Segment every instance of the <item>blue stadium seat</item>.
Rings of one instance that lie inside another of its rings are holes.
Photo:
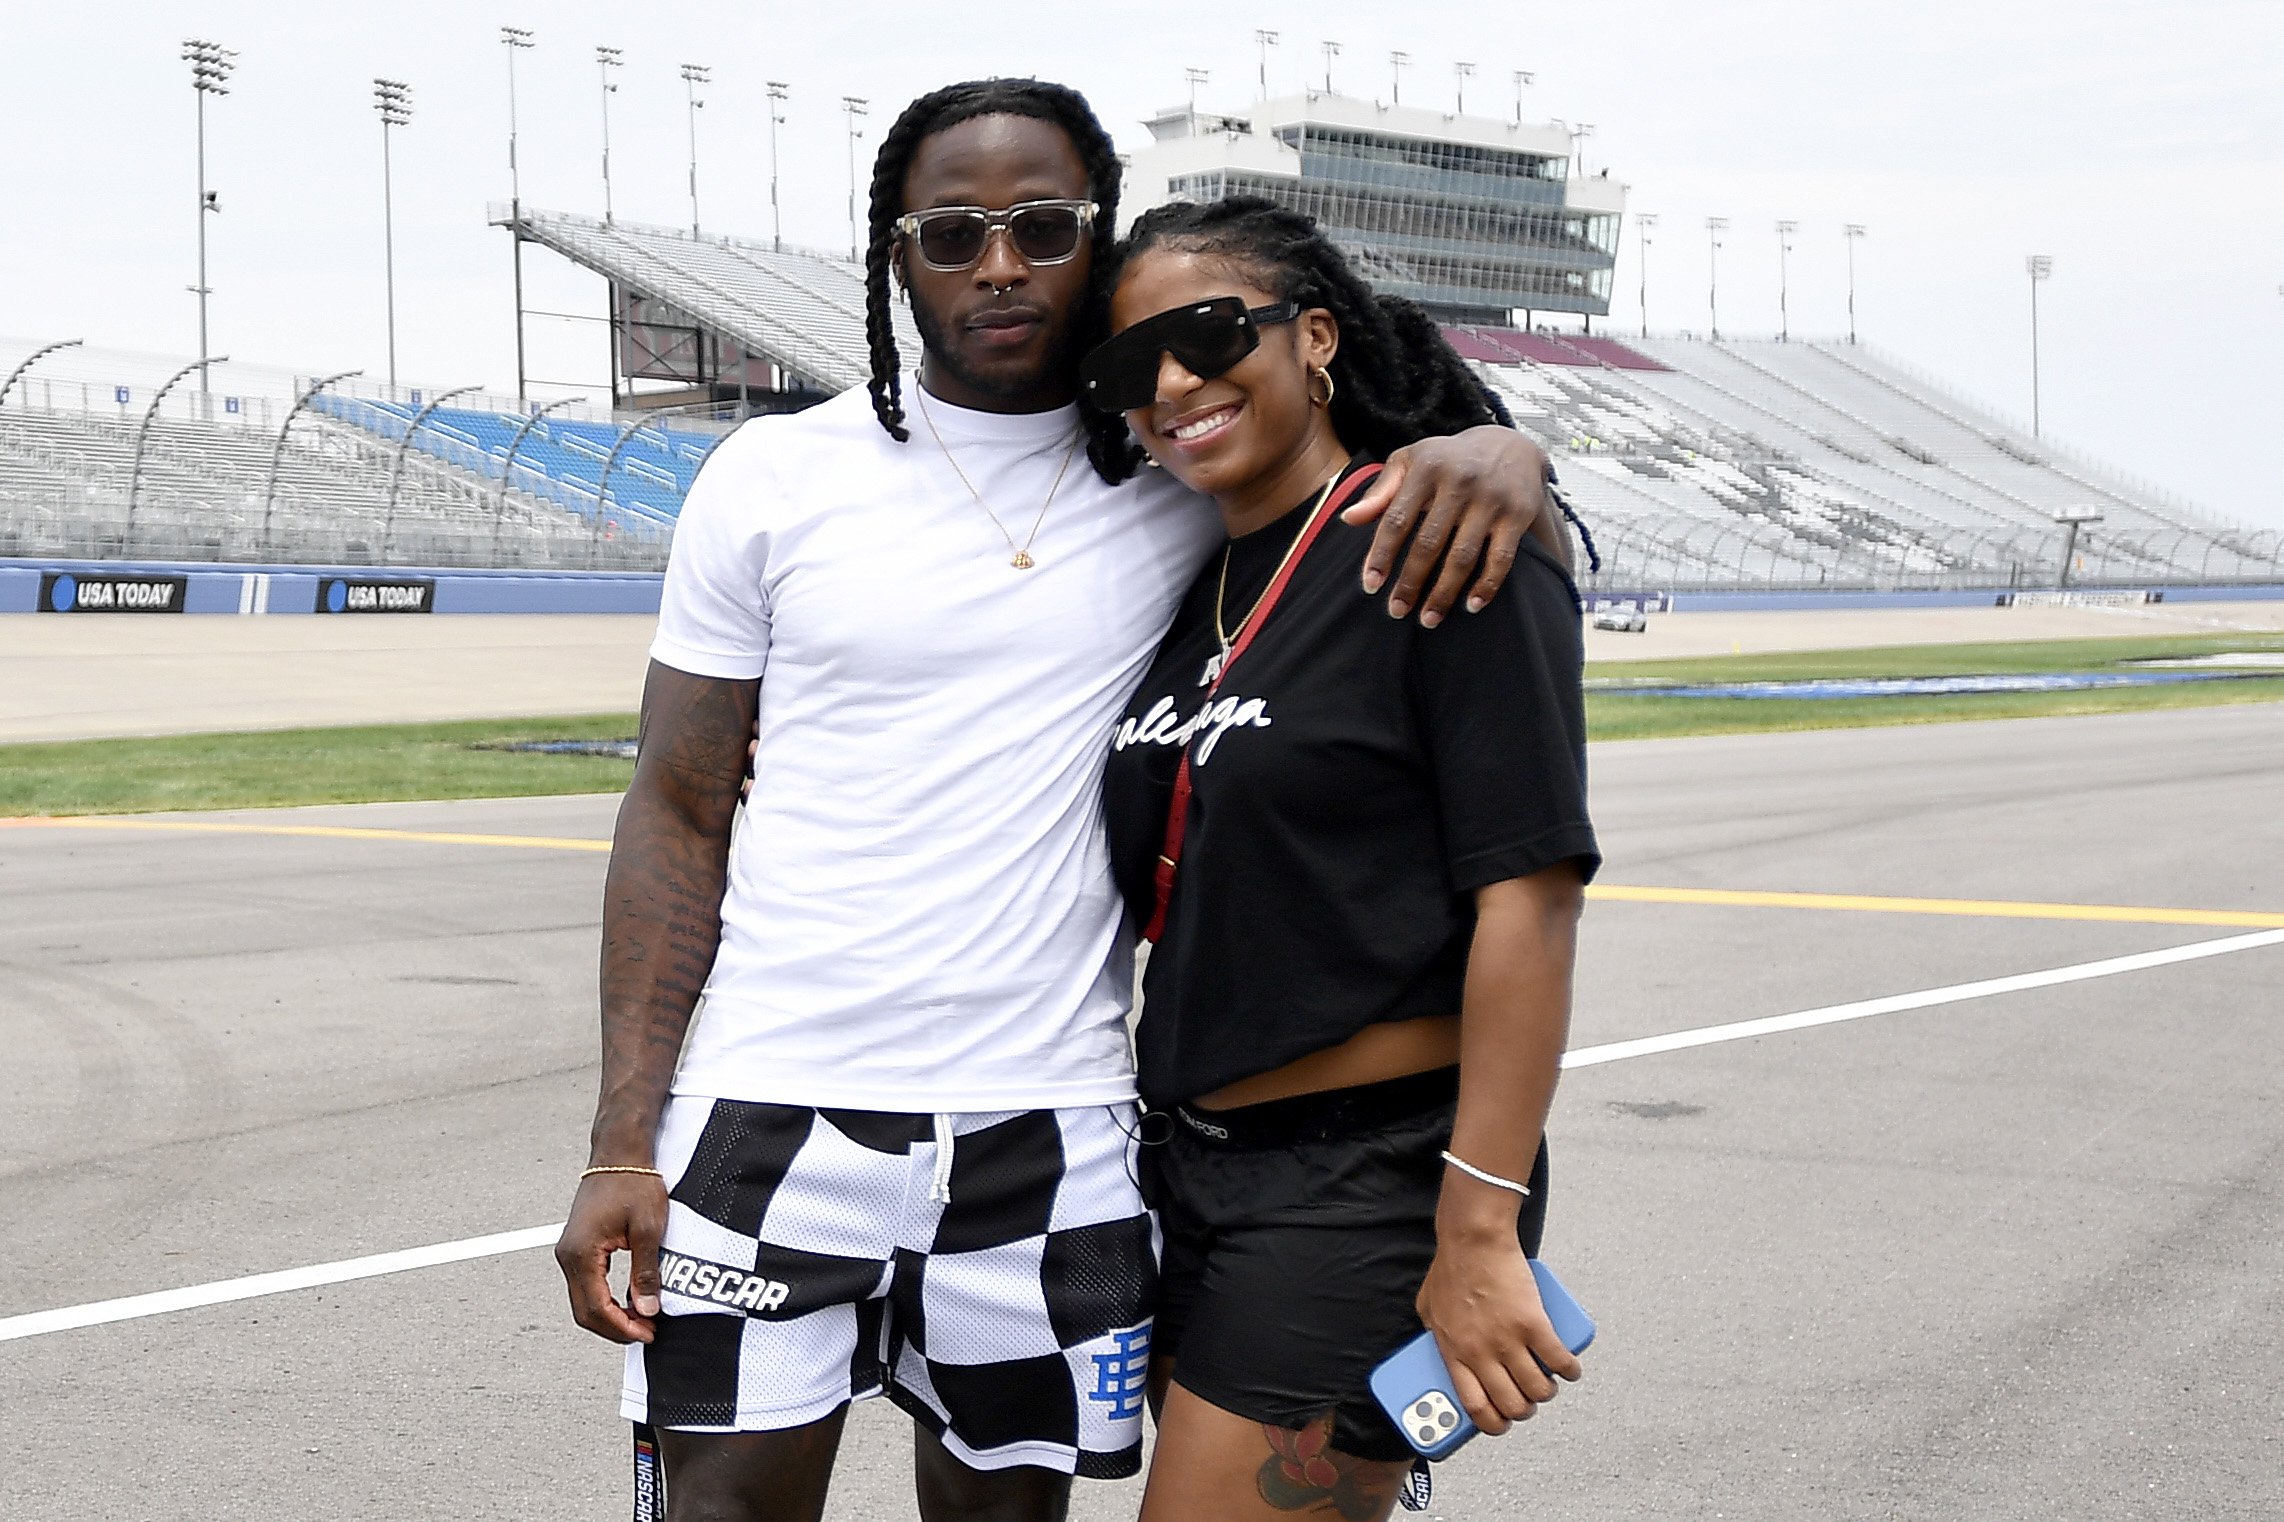
[[[609,517],[623,515],[671,525],[717,436],[664,424],[643,425],[627,442],[611,469],[608,495]],[[529,469],[559,487],[562,504],[583,515],[592,515],[603,468],[624,424],[551,417],[534,424],[515,453],[518,475]],[[480,470],[496,478],[522,421],[512,414],[446,407],[431,411],[412,447],[459,466]],[[419,408],[406,404],[323,393],[311,405],[392,440],[400,440]]]

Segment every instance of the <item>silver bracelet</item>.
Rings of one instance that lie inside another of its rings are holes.
[[[1469,1164],[1449,1150],[1444,1150],[1441,1154],[1443,1161],[1480,1182],[1529,1198],[1532,1192],[1527,1185],[1493,1174]]]

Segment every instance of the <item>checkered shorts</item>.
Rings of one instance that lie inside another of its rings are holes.
[[[956,1457],[981,1470],[1029,1464],[1101,1479],[1137,1473],[1158,1241],[1135,1182],[1135,1117],[1131,1106],[929,1117],[676,1096],[662,1119],[657,1158],[671,1189],[656,1340],[629,1347],[622,1410],[631,1421],[676,1429],[720,1432],[790,1429],[822,1418],[849,1401],[885,1393],[938,1436]]]

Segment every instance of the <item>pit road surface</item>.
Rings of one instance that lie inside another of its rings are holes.
[[[1434,1515],[1446,1518],[2276,1517],[2284,1506],[2272,1439],[2284,1426],[2284,1105],[2284,944],[1571,1071],[1556,1101],[1548,1256],[1603,1327],[1586,1380],[1534,1422],[1439,1468]],[[187,832],[0,826],[0,1216],[11,1228],[0,1319],[119,1297],[551,1223],[566,1205],[591,1103],[599,851],[387,838]],[[0,1514],[11,1519],[625,1517],[627,1436],[616,1418],[617,1353],[570,1327],[550,1256],[533,1250],[0,1343]],[[1597,746],[1592,763],[1610,884],[2284,912],[2284,704],[2173,713]],[[2245,936],[2221,926],[1598,901],[1585,919],[1574,1047]],[[571,798],[203,816],[224,822],[602,840],[613,801]],[[910,1517],[906,1421],[878,1401],[851,1420],[831,1516]],[[1136,1486],[1082,1484],[1075,1518],[1132,1518]]]

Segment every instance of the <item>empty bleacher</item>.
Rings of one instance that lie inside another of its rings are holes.
[[[1608,585],[2045,586],[2060,580],[2064,534],[2056,514],[2095,511],[2103,517],[2079,534],[2073,582],[2168,582],[2276,577],[2279,538],[2219,523],[2164,493],[2050,448],[1865,348],[1830,342],[1640,340],[1461,327],[1450,338],[1553,455],[1574,503],[1599,533]]]
[[[375,564],[657,567],[668,540],[655,509],[624,529],[593,517],[592,498],[566,506],[536,470],[503,484],[499,470],[423,448],[400,452],[394,440],[311,407],[295,417],[281,444],[280,430],[305,379],[235,367],[210,396],[178,388],[144,427],[149,395],[178,364],[145,356],[75,351],[35,384],[21,384],[0,407],[0,555]],[[653,496],[678,503],[696,466],[660,440],[665,456],[613,477],[613,491],[650,473]]]
[[[686,425],[636,420],[626,423],[550,416],[534,419],[526,430],[519,414],[467,408],[430,408],[413,438],[414,450],[496,479],[514,451],[514,481],[519,488],[583,518],[593,515],[598,498],[605,499],[606,532],[622,521],[670,528],[702,462],[723,433]],[[385,439],[401,440],[423,409],[405,403],[373,398],[325,395],[312,406]]]
[[[861,268],[852,261],[800,249],[775,249],[763,242],[523,208],[520,214],[526,237],[624,285],[670,303],[753,353],[768,355],[789,374],[828,395],[864,383],[871,371],[863,330],[864,295]],[[919,352],[917,334],[905,309],[892,303],[891,318],[902,353],[910,363]]]
[[[2169,494],[2042,441],[1873,350],[1843,343],[1609,337],[1473,326],[1446,329],[1454,345],[1550,454],[1606,559],[1597,584],[1612,587],[1992,587],[2273,580],[2284,576],[2284,535],[2226,524]],[[554,413],[530,423],[517,403],[432,408],[404,449],[417,404],[355,388],[324,393],[295,427],[269,487],[275,428],[301,377],[236,382],[253,399],[228,418],[172,401],[151,432],[135,513],[126,511],[137,406],[105,406],[122,357],[58,359],[0,409],[0,553],[119,553],[131,527],[138,551],[232,559],[291,552],[324,559],[658,566],[684,495],[725,426],[693,420]],[[733,351],[763,357],[780,372],[762,384],[831,393],[869,377],[861,267],[847,258],[726,237],[503,206],[494,217],[627,290],[670,304]],[[891,318],[907,368],[920,352],[908,312],[894,305]],[[2066,569],[2058,514],[2089,515]],[[400,452],[408,461],[393,512],[386,502]]]

